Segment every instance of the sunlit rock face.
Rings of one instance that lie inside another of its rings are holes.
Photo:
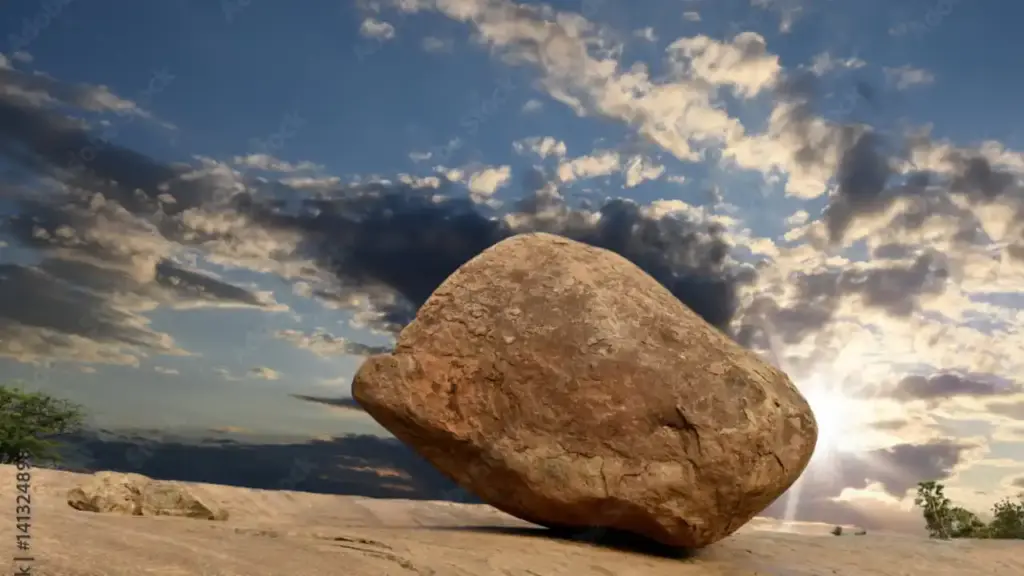
[[[768,365],[706,323],[645,272],[614,253],[552,235],[531,234],[512,237],[481,253],[448,278],[431,296],[399,338],[394,353],[368,358],[352,384],[354,397],[378,421],[463,486],[497,508],[534,523],[557,528],[602,528],[629,531],[669,545],[701,548],[736,531],[791,486],[809,462],[818,435],[810,407],[784,373]]]

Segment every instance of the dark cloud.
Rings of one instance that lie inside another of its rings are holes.
[[[894,243],[887,243],[879,246],[872,251],[872,258],[885,260],[886,259],[899,260],[911,258],[916,250],[913,246]]]
[[[919,482],[928,479],[938,480],[947,478],[956,466],[960,464],[967,452],[976,446],[952,440],[937,440],[926,444],[900,444],[887,448],[866,453],[863,457],[864,461],[869,462],[870,479],[880,482],[891,495],[901,497]],[[843,472],[847,474],[853,474],[852,470]],[[854,481],[849,486],[857,486]]]
[[[941,294],[945,289],[950,274],[943,255],[936,252],[923,252],[912,263],[894,262],[886,265],[860,266],[846,269],[794,274],[792,280],[797,290],[793,305],[782,306],[770,295],[758,296],[744,312],[737,338],[744,345],[764,349],[773,349],[766,339],[769,335],[779,338],[785,343],[795,343],[820,330],[831,321],[845,298],[857,295],[865,306],[880,309],[895,317],[907,317],[919,309],[918,299],[923,296]]]
[[[438,199],[407,187],[375,187],[373,191],[338,190],[332,198],[307,201],[304,213],[290,218],[277,214],[261,218],[266,224],[300,229],[307,235],[312,252],[324,266],[330,268],[346,286],[369,289],[382,286],[403,296],[403,300],[386,307],[386,315],[394,324],[404,325],[435,288],[463,263],[500,240],[520,232],[542,229],[617,252],[640,266],[697,313],[725,331],[737,308],[736,287],[742,275],[726,265],[725,258],[729,249],[719,230],[674,217],[656,218],[645,216],[637,205],[623,200],[611,200],[598,210],[596,222],[561,204],[559,216],[543,220],[533,218],[514,226],[484,213],[467,199]],[[535,213],[519,212],[529,217],[552,209],[551,201],[537,194],[518,209],[534,208]]]
[[[0,69],[0,86],[6,87],[7,99],[21,102],[30,105],[34,102],[40,104],[50,101],[92,112],[109,111],[139,115],[148,115],[131,102],[117,97],[104,86],[85,84],[72,84],[59,81],[43,72],[28,73],[10,69]]]
[[[790,506],[795,507],[797,518],[801,520],[855,524],[867,527],[886,528],[885,519],[873,520],[862,511],[845,503],[833,500],[846,488],[864,489],[873,483],[880,483],[887,493],[896,498],[901,498],[919,482],[927,480],[942,480],[948,478],[954,469],[975,446],[949,439],[942,439],[923,444],[901,444],[860,454],[840,453],[833,455],[826,468],[814,469],[815,462],[801,478],[799,488],[792,488],[765,511],[765,515],[784,518]],[[795,503],[789,502],[789,498],[799,498]]]
[[[360,404],[350,397],[334,398],[294,394],[291,396],[297,399],[343,409],[346,409],[363,412],[363,409]]]
[[[1015,402],[991,402],[986,404],[986,408],[989,412],[1007,417],[1012,419],[1024,421],[1024,401],[1017,401]]]
[[[233,302],[255,306],[261,306],[266,304],[250,290],[222,281],[209,275],[185,268],[178,264],[168,260],[162,260],[156,264],[155,282],[164,287],[172,287],[183,297],[187,295],[196,300],[210,302]]]
[[[909,421],[904,419],[892,419],[888,420],[878,421],[871,423],[871,427],[883,431],[897,431],[902,429],[909,425]]]
[[[904,378],[888,394],[897,399],[909,401],[914,400],[937,401],[960,396],[971,396],[978,397],[1008,395],[1016,393],[1018,389],[1009,382],[1003,379],[991,376],[979,375],[964,375],[946,372],[929,376],[911,375]]]
[[[29,267],[16,264],[0,264],[0,331],[10,323],[52,331],[55,338],[75,336],[103,342],[117,343],[148,348],[159,348],[164,346],[157,335],[140,325],[135,314],[118,308],[106,299],[92,292],[81,288],[39,267]]]
[[[1018,488],[1024,489],[1024,476],[1023,476],[1016,478],[1011,481],[1011,486]]]
[[[163,165],[139,153],[100,139],[79,122],[50,109],[33,106],[0,97],[0,153],[41,174],[50,175],[70,184],[86,187],[116,201],[135,213],[153,207],[161,185],[180,175],[182,170]],[[197,205],[194,199],[186,205]],[[180,202],[189,198],[178,198]]]
[[[223,434],[216,439],[170,434],[158,431],[121,431],[87,430],[62,438],[62,468],[82,472],[105,470],[140,473],[158,479],[219,484],[269,490],[287,490],[384,498],[445,500],[455,493],[455,484],[405,445],[395,439],[366,435],[342,436],[329,439],[267,438],[243,434]]]
[[[851,221],[855,216],[881,210],[890,198],[883,196],[893,172],[890,156],[884,148],[886,143],[884,137],[869,130],[854,135],[848,129],[843,135],[843,146],[845,150],[835,175],[838,185],[837,194],[824,213],[824,218],[832,243],[841,241]]]
[[[952,439],[939,439],[923,444],[900,444],[859,454],[840,454],[836,468],[837,480],[830,484],[829,495],[836,496],[844,487],[865,488],[872,482],[879,482],[890,495],[900,498],[922,480],[941,480],[949,477],[953,470],[975,446]]]

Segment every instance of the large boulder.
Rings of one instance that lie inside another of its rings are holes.
[[[461,267],[438,288],[400,335],[394,353],[369,357],[353,381],[353,395],[371,416],[454,480],[495,507],[533,523],[556,528],[605,528],[632,532],[671,546],[703,547],[740,528],[793,484],[810,460],[818,431],[811,409],[788,377],[710,326],[646,273],[617,254],[556,236],[538,233],[515,236],[491,247]]]
[[[226,520],[228,516],[226,510],[215,510],[193,494],[186,485],[174,482],[154,480],[139,474],[102,471],[94,474],[86,481],[68,491],[67,498],[69,506],[82,511],[130,515],[173,516],[213,520]]]

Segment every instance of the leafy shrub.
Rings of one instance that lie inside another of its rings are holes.
[[[71,432],[79,428],[83,420],[81,407],[68,401],[54,397],[42,392],[28,392],[15,387],[0,385],[0,464],[16,463],[27,459],[35,463],[42,462],[55,462],[60,460],[54,436]]]

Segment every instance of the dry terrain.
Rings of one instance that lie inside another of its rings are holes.
[[[225,522],[177,518],[120,516],[76,511],[66,504],[66,491],[86,478],[81,474],[35,469],[31,477],[33,574],[51,576],[229,576],[406,576],[425,575],[448,576],[695,576],[740,575],[785,576],[871,575],[988,576],[1024,574],[1024,543],[988,541],[939,542],[907,535],[872,533],[862,536],[831,536],[828,526],[806,525],[787,533],[768,520],[756,519],[731,537],[694,555],[669,554],[559,539],[486,506],[428,501],[390,500],[192,484],[193,493],[209,503],[230,510],[231,518]],[[15,469],[1,466],[0,485],[7,519],[0,526],[6,564],[15,554]]]

